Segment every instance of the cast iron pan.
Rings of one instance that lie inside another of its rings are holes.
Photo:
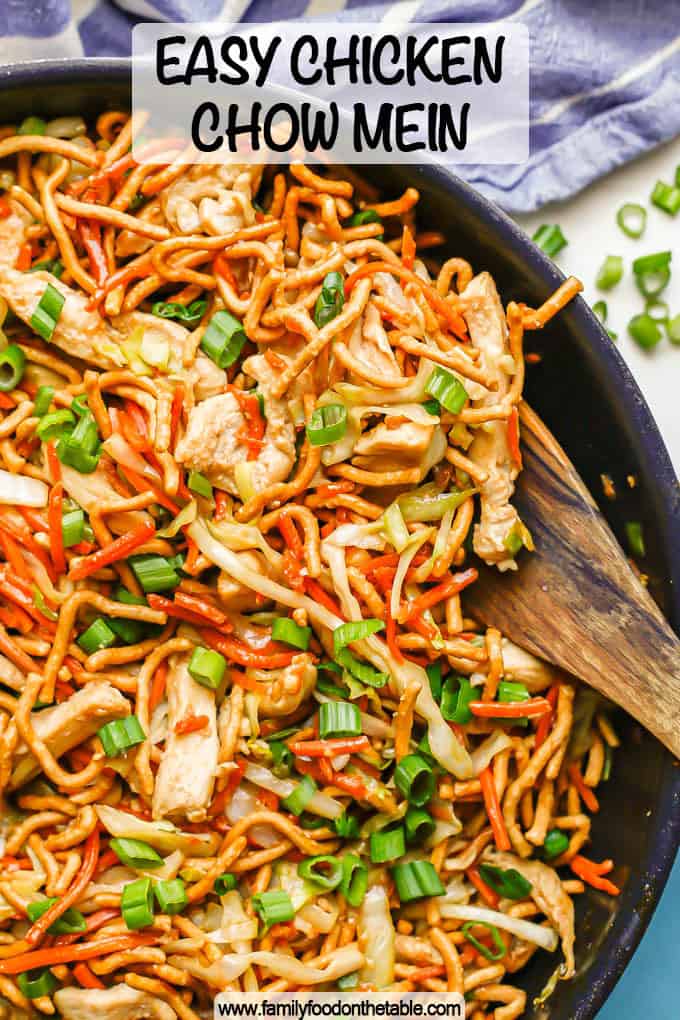
[[[528,369],[527,396],[570,455],[621,540],[625,520],[642,520],[645,531],[650,588],[676,630],[680,630],[680,495],[669,457],[647,405],[618,352],[584,302],[578,299],[540,334],[528,334],[528,347],[544,355],[540,363]],[[528,990],[527,1016],[535,1020],[589,1020],[594,1017],[623,971],[650,920],[672,865],[680,832],[680,772],[668,752],[626,717],[619,721],[625,744],[615,757],[611,780],[597,789],[602,809],[594,819],[590,852],[596,859],[611,857],[628,873],[621,896],[614,900],[593,891],[577,898],[577,977],[570,983],[561,982],[546,1007],[530,1006],[555,966],[556,958],[539,952],[517,979]],[[504,214],[443,168],[424,166],[370,168],[370,175],[389,196],[410,184],[420,189],[419,224],[445,231],[452,255],[463,255],[476,270],[489,269],[503,297],[538,305],[564,279],[559,271]],[[77,113],[91,118],[106,109],[130,104],[130,70],[126,60],[86,59],[14,65],[1,70],[3,122],[18,120],[30,113],[46,116]],[[614,503],[603,498],[600,474],[611,474],[619,497]],[[632,489],[626,480],[629,475],[637,480]]]

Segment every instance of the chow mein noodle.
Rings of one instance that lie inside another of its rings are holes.
[[[447,240],[436,231],[417,231],[417,190],[386,200],[351,171],[187,165],[171,150],[157,166],[138,165],[129,154],[134,124],[117,110],[88,125],[76,116],[0,128],[0,787],[3,798],[0,869],[0,1015],[198,1020],[220,990],[446,990],[464,993],[471,1019],[521,1017],[527,999],[517,975],[537,950],[554,955],[555,981],[574,974],[574,897],[588,887],[616,896],[611,863],[585,857],[598,784],[607,779],[617,738],[603,700],[468,616],[464,598],[480,560],[506,572],[531,553],[532,539],[511,501],[521,462],[518,412],[524,380],[523,332],[541,327],[581,289],[571,278],[538,309],[501,301],[492,277],[460,258],[435,259]]]

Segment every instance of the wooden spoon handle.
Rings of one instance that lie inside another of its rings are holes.
[[[521,556],[519,571],[500,579],[486,568],[480,574],[480,581],[469,589],[473,613],[486,623],[496,625],[516,643],[582,679],[630,713],[680,758],[680,643],[651,597],[632,571],[618,543],[569,459],[546,427],[526,404],[521,411],[524,465],[517,493],[517,507],[535,539],[536,553]]]

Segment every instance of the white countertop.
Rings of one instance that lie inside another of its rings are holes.
[[[680,314],[680,212],[675,219],[649,204],[649,196],[657,178],[673,183],[676,168],[680,163],[680,137],[633,163],[621,168],[565,203],[558,203],[545,207],[538,213],[517,218],[519,223],[531,235],[541,223],[559,223],[569,243],[558,255],[556,260],[561,269],[580,278],[584,284],[584,297],[591,303],[604,298],[608,307],[608,327],[618,333],[617,345],[636,379],[660,428],[677,472],[680,476],[680,424],[678,383],[680,379],[680,346],[674,346],[665,338],[651,352],[643,351],[627,333],[627,324],[634,315],[644,310],[644,301],[634,282],[630,263],[636,256],[669,249],[673,251],[672,277],[662,297],[669,304],[671,316]],[[615,223],[616,212],[626,201],[644,205],[648,212],[646,229],[642,238],[635,240],[628,238]],[[623,255],[625,265],[624,277],[618,285],[606,293],[598,290],[594,281],[605,256],[610,254]]]

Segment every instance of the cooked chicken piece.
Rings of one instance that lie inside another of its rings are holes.
[[[281,717],[294,713],[310,695],[315,686],[317,669],[312,663],[312,657],[306,653],[295,656],[289,666],[279,670],[265,670],[249,669],[246,674],[265,687],[265,693],[258,693],[260,718]]]
[[[262,609],[262,599],[256,592],[232,578],[225,571],[220,571],[217,584],[218,597],[221,605],[226,611],[239,613],[256,611]],[[264,576],[271,576],[268,562],[262,553],[254,550],[248,550],[234,553],[244,565]]]
[[[555,870],[542,862],[534,860],[525,860],[511,853],[501,852],[488,848],[483,855],[483,861],[504,869],[514,868],[532,884],[531,897],[560,935],[567,972],[561,976],[566,979],[573,976],[575,968],[574,953],[574,902],[563,889],[559,876]]]
[[[105,1020],[177,1020],[177,1014],[167,1003],[155,996],[124,984],[118,984],[104,989],[88,989],[73,987],[64,987],[55,992],[54,1001],[63,1020],[92,1020],[93,1016]]]
[[[262,167],[237,165],[192,167],[180,178],[161,192],[161,204],[168,221],[182,234],[204,233],[214,235],[225,234],[255,223],[256,211],[251,203],[260,183]]]
[[[89,738],[110,721],[129,715],[131,710],[129,701],[117,690],[106,682],[93,682],[86,685],[62,703],[32,714],[32,725],[37,736],[46,744],[54,757],[58,758],[66,752]],[[24,744],[18,747],[15,757],[15,765],[9,784],[10,791],[18,788],[40,772],[40,766]]]
[[[10,199],[9,205],[11,210],[10,215],[0,221],[0,272],[9,269],[14,269],[19,252],[26,239],[26,229],[32,223],[32,218],[25,208],[15,201]]]
[[[394,428],[383,422],[363,434],[355,445],[354,452],[360,455],[362,460],[371,457],[389,457],[400,463],[417,464],[427,451],[435,431],[436,425],[426,425],[406,421]],[[358,457],[354,462],[360,465]]]
[[[22,691],[25,685],[25,675],[20,669],[5,656],[0,653],[0,683],[9,688],[15,691]]]
[[[441,955],[436,948],[423,938],[408,935],[396,934],[395,943],[396,959],[421,966],[441,964],[442,960]]]
[[[239,494],[234,478],[234,468],[246,459],[243,437],[246,424],[235,396],[231,392],[212,397],[195,406],[189,414],[186,432],[177,445],[175,453],[176,459],[187,468],[204,473],[213,484],[234,494]],[[275,377],[274,372],[262,354],[247,358],[243,365],[243,372],[259,382],[258,391],[264,399],[266,430],[258,458],[249,462],[251,480],[255,491],[260,491],[272,484],[283,481],[289,476],[295,462],[295,429],[285,401],[272,398],[270,389]]]
[[[203,821],[211,798],[218,759],[217,717],[214,691],[196,682],[188,672],[189,654],[180,654],[170,657],[167,690],[169,714],[167,738],[156,777],[152,806],[153,817],[157,819],[178,814],[192,821]],[[175,727],[189,716],[206,716],[208,721],[202,729],[186,734],[175,734]]]
[[[538,693],[555,683],[560,677],[560,671],[543,660],[511,642],[506,638],[502,639],[502,654],[505,676],[511,679],[523,683],[532,694]]]
[[[380,313],[376,306],[369,302],[366,307],[365,315],[357,320],[348,343],[349,352],[368,370],[368,375],[374,377],[377,385],[381,376],[389,376],[393,377],[402,375],[397,361],[383,325]]]
[[[510,501],[514,492],[514,483],[519,471],[511,455],[507,434],[507,421],[492,421],[476,430],[475,438],[468,451],[468,456],[477,464],[488,472],[488,479],[479,486],[481,509],[480,522],[475,526],[473,540],[474,550],[487,564],[495,564],[501,571],[516,568],[516,564],[506,545],[508,537],[519,520],[517,513]],[[493,278],[484,271],[473,279],[462,294],[463,312],[468,328],[472,345],[481,352],[480,364],[497,380],[498,388],[495,392],[488,391],[472,403],[477,408],[501,403],[509,387],[509,378],[498,360],[509,353],[507,342],[507,329],[504,311]]]
[[[91,474],[84,474],[67,465],[61,464],[62,480],[66,494],[75,501],[89,514],[95,511],[105,503],[115,502],[122,499],[109,482],[106,471],[101,463]],[[106,525],[116,534],[124,534],[133,528],[150,519],[146,511],[128,511],[120,513],[106,514]]]

